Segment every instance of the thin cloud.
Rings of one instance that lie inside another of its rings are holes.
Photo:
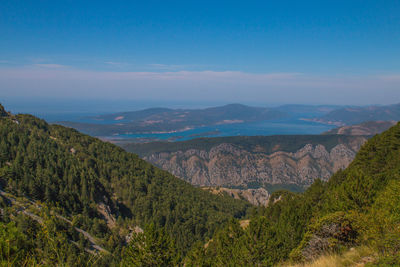
[[[161,70],[173,70],[184,69],[185,67],[185,65],[176,65],[160,64],[148,64],[146,65],[150,67],[151,68]]]
[[[66,65],[56,64],[34,64],[32,65],[40,68],[55,69],[65,68],[69,66]]]
[[[400,74],[393,74],[391,75],[382,75],[377,77],[381,79],[384,81],[393,82],[400,82]]]
[[[335,76],[300,73],[249,73],[237,71],[173,71],[159,72],[155,71],[141,72],[134,72],[90,71],[59,67],[64,65],[50,64],[42,64],[46,67],[30,68],[0,68],[0,96],[23,96],[84,97],[139,99],[188,100],[207,101],[207,100],[240,102],[245,101],[265,101],[269,103],[333,103],[350,104],[382,104],[400,102],[400,75],[381,76],[367,75],[363,76],[347,75]]]
[[[130,66],[130,64],[122,62],[107,61],[103,63],[105,63],[105,64],[115,67],[121,68],[125,67]]]

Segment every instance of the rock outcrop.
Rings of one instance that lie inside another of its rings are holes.
[[[267,206],[270,195],[267,190],[263,188],[251,189],[233,189],[221,187],[204,187],[203,189],[208,191],[214,194],[227,194],[232,197],[236,199],[244,199],[246,200],[252,204],[258,206]]]
[[[274,152],[268,153],[261,150],[244,148],[235,144],[225,143],[218,144],[207,150],[190,148],[171,152],[160,152],[147,155],[142,158],[170,172],[194,185],[203,186],[215,186],[251,188],[277,184],[295,184],[304,187],[311,185],[316,178],[326,180],[336,171],[346,168],[354,158],[356,153],[367,138],[359,135],[347,142],[335,144],[328,149],[322,144],[307,144],[293,152],[280,151],[278,144]]]

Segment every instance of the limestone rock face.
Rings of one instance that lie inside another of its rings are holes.
[[[268,184],[293,184],[306,187],[312,184],[315,179],[328,180],[331,175],[340,169],[345,169],[354,158],[356,153],[367,139],[361,136],[347,143],[339,143],[328,150],[325,146],[318,144],[306,144],[295,152],[276,151],[269,154],[262,151],[247,150],[236,145],[228,143],[221,143],[208,150],[196,149],[189,149],[182,151],[153,153],[144,157],[144,159],[163,169],[168,171],[194,185],[201,186],[246,187],[251,188]]]

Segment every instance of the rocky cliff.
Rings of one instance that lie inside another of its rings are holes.
[[[208,142],[207,139],[197,141],[192,149],[188,144],[180,146],[185,149],[166,149],[157,152],[153,149],[151,153],[142,156],[145,160],[154,164],[195,185],[202,186],[214,186],[255,188],[278,184],[289,185],[293,184],[303,187],[309,186],[317,177],[325,181],[337,170],[346,168],[354,158],[356,153],[367,139],[363,136],[356,136],[341,138],[325,136],[328,140],[306,143],[307,138],[302,138],[305,142],[294,145],[289,140],[299,140],[288,136],[286,141],[284,137],[279,142],[275,142],[271,149],[264,149],[265,145],[262,141],[269,142],[269,139],[258,139],[259,145],[244,146],[237,142],[225,142],[217,143],[210,147],[205,145],[206,149],[202,149],[201,142]],[[292,150],[286,149],[288,142]],[[135,152],[133,147],[129,148]],[[248,139],[253,137],[245,137]]]

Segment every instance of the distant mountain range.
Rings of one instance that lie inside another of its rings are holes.
[[[363,135],[365,136],[378,134],[388,129],[396,124],[396,121],[367,121],[369,122],[364,122],[359,124],[347,126],[338,127],[324,133],[322,134],[329,134],[350,135]]]
[[[271,108],[251,107],[239,104],[230,104],[225,106],[202,109],[179,109],[153,108],[139,111],[125,112],[91,117],[92,121],[96,121],[99,123],[65,122],[59,122],[60,124],[74,128],[91,135],[96,136],[109,136],[121,134],[150,133],[162,133],[182,131],[198,127],[236,123],[248,122],[277,119],[287,116],[284,112]]]
[[[290,104],[286,104],[288,105],[283,105],[276,108],[278,110],[287,114],[297,117],[313,117],[322,116],[332,111],[339,109],[344,108],[344,106],[336,105],[312,105]]]
[[[327,105],[321,105],[317,106],[309,105],[285,105],[272,108],[258,107],[254,107],[238,104],[231,104],[223,106],[201,109],[184,109],[152,108],[143,110],[102,115],[91,117],[78,121],[62,121],[58,123],[78,130],[93,136],[111,137],[116,136],[122,136],[136,134],[165,134],[181,132],[202,127],[265,121],[280,120],[301,120],[329,125],[344,126],[362,123],[369,121],[396,121],[400,120],[400,104],[384,106],[350,107]]]
[[[326,124],[330,124],[340,126],[351,125],[369,121],[400,121],[400,104],[393,104],[395,105],[379,106],[355,107],[350,107],[338,109],[332,111],[320,117],[312,119],[313,121]]]

